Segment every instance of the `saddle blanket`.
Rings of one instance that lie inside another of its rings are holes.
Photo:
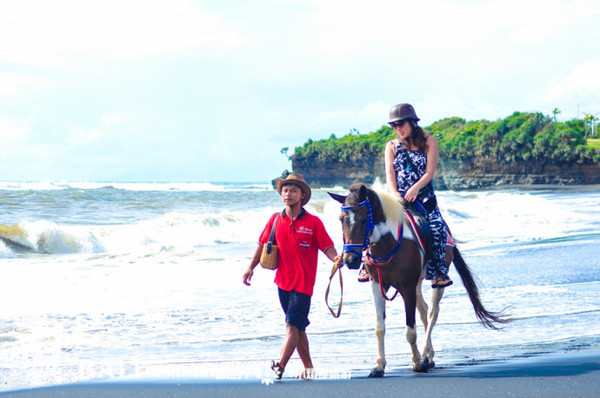
[[[417,240],[421,250],[425,253],[426,249],[423,238],[421,235],[421,232],[417,226],[417,225],[413,217],[410,213],[411,212],[406,212],[407,217],[410,223],[412,228],[411,228],[416,237]],[[450,233],[448,231],[447,235],[447,239],[446,244],[448,246],[454,247],[455,243]]]

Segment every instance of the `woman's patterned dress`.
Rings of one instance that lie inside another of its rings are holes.
[[[442,217],[437,205],[431,209],[426,210],[426,217],[429,223],[432,234],[432,258],[428,260],[426,268],[426,279],[433,279],[439,276],[448,279],[448,270],[445,253],[447,238],[447,233],[446,224]],[[396,147],[396,152],[393,164],[396,176],[398,190],[402,195],[412,187],[426,173],[427,158],[424,153],[417,151],[409,151],[400,141]],[[431,183],[420,190],[417,199],[422,205],[435,198],[433,184]]]

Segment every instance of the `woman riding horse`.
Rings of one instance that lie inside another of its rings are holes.
[[[422,212],[429,224],[432,236],[431,257],[428,262],[425,279],[430,280],[434,279],[433,288],[445,288],[453,284],[448,275],[448,266],[446,260],[446,254],[447,228],[439,210],[432,182],[439,157],[437,141],[433,136],[425,134],[422,128],[417,124],[419,120],[413,107],[407,103],[402,103],[391,108],[388,123],[397,134],[398,138],[387,143],[385,149],[385,171],[386,181],[391,191],[400,199],[410,203],[414,202]]]

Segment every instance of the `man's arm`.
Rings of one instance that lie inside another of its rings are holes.
[[[339,262],[341,265],[341,258],[338,254],[337,251],[334,246],[330,246],[332,247],[327,248],[325,252],[324,252],[329,259],[335,263]]]
[[[253,275],[253,271],[256,266],[258,265],[262,251],[262,245],[259,244],[256,249],[253,257],[248,268],[243,275],[243,283],[249,286],[250,286],[250,282]]]

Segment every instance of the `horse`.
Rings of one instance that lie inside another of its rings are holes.
[[[433,290],[430,308],[425,301],[422,292],[422,285],[425,269],[426,253],[418,244],[419,237],[413,226],[406,211],[406,205],[390,194],[383,192],[377,192],[361,183],[354,183],[350,188],[350,194],[346,196],[333,193],[328,194],[343,205],[340,217],[344,235],[343,263],[351,269],[359,268],[366,250],[366,258],[365,265],[370,277],[376,312],[376,322],[375,333],[377,338],[378,356],[374,367],[371,371],[369,377],[383,377],[386,365],[384,340],[385,334],[385,313],[386,301],[392,301],[386,294],[392,285],[404,300],[406,323],[406,338],[411,348],[413,368],[415,372],[426,372],[435,366],[431,335],[440,311],[439,305],[444,293],[444,288],[437,288]],[[491,312],[485,309],[480,299],[478,287],[473,275],[456,246],[447,245],[446,250],[447,265],[454,263],[469,297],[478,320],[484,327],[496,330],[513,319],[504,314],[505,308],[499,312]],[[425,331],[425,345],[420,353],[417,347],[416,317],[417,308]]]

